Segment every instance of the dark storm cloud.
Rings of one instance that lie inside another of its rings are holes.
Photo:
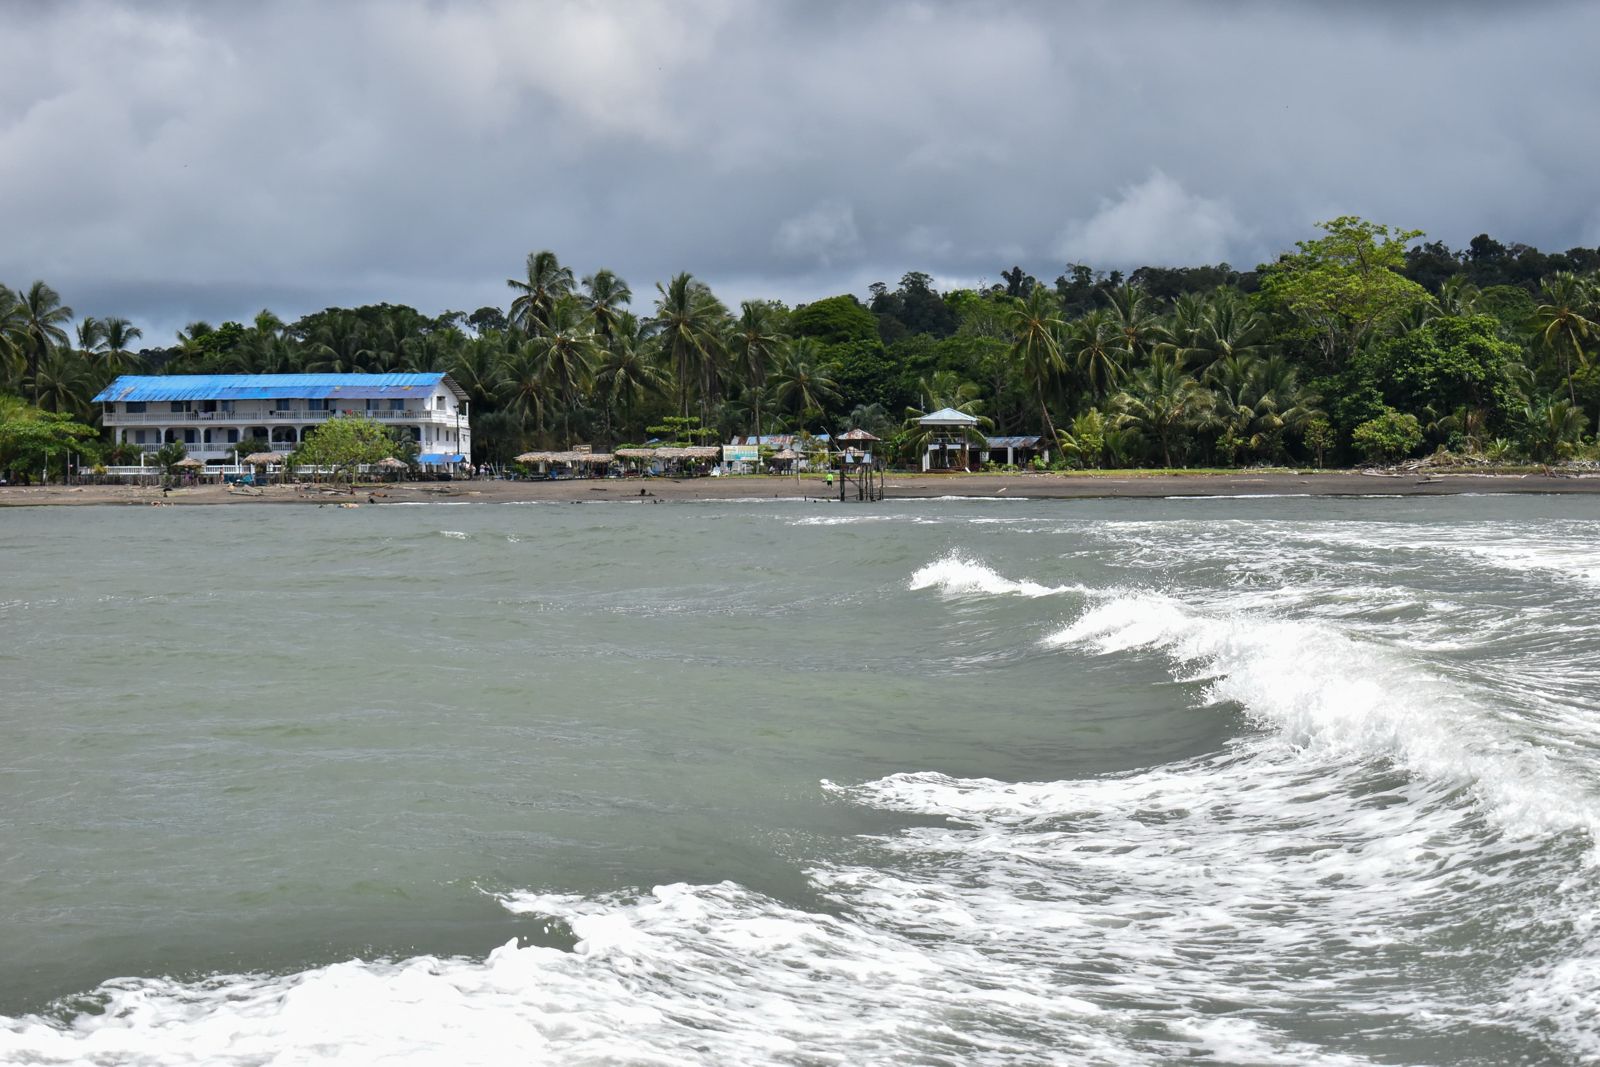
[[[581,273],[607,265],[627,276],[644,303],[655,281],[684,268],[712,281],[727,298],[764,294],[803,300],[921,269],[954,282],[994,277],[1014,262],[1050,278],[1070,259],[1106,266],[1227,260],[1249,265],[1307,235],[1316,220],[1347,212],[1419,228],[1459,246],[1478,231],[1555,248],[1600,243],[1599,144],[1584,133],[1600,77],[1586,52],[1600,29],[1600,7],[1578,4],[1011,3],[775,4],[704,0],[667,4],[376,1],[329,5],[307,2],[260,5],[92,3],[9,7],[0,49],[0,281],[50,280],[82,312],[131,315],[164,334],[189,317],[244,317],[265,304],[289,316],[328,304],[387,299],[434,310],[506,302],[504,282],[531,249],[552,247]]]

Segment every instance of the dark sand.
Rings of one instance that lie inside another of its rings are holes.
[[[746,476],[725,478],[435,482],[358,486],[355,494],[310,486],[274,486],[251,491],[213,485],[176,489],[164,496],[160,488],[127,486],[0,487],[0,506],[63,505],[209,505],[235,503],[363,504],[439,501],[488,503],[538,501],[551,502],[728,500],[741,499],[838,499],[839,486],[829,489],[815,477]],[[1333,472],[1243,472],[1224,474],[1017,474],[889,475],[886,494],[889,499],[1004,496],[1043,499],[1111,497],[1152,498],[1175,496],[1277,496],[1448,495],[1466,493],[1600,493],[1600,474],[1444,474]]]

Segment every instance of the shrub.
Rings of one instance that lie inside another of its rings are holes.
[[[1382,414],[1355,427],[1352,436],[1353,446],[1370,462],[1393,462],[1415,451],[1423,441],[1422,429],[1416,417],[1389,409]]]

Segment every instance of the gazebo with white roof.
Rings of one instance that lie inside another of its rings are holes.
[[[947,407],[918,418],[919,426],[929,431],[921,468],[925,472],[932,470],[970,469],[970,437],[979,425],[978,417]],[[959,452],[959,462],[953,462],[953,453]]]

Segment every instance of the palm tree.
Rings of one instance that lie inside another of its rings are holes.
[[[1069,326],[1064,339],[1063,356],[1071,361],[1084,376],[1097,397],[1106,395],[1114,388],[1124,371],[1118,357],[1117,337],[1110,325],[1103,310],[1095,308]]]
[[[36,279],[27,291],[19,294],[22,307],[25,363],[25,375],[30,379],[34,379],[41,364],[55,348],[68,346],[69,341],[65,326],[74,316],[73,309],[62,304],[59,294],[44,282]],[[34,382],[34,399],[38,403],[38,386]]]
[[[797,423],[802,423],[809,412],[822,412],[828,403],[837,401],[839,397],[836,384],[820,370],[821,350],[812,338],[800,338],[792,343],[786,356],[775,370],[773,384],[775,403],[796,417]]]
[[[1012,339],[1012,355],[1039,404],[1046,442],[1054,442],[1057,435],[1048,410],[1048,395],[1054,391],[1060,374],[1065,368],[1060,341],[1064,325],[1059,304],[1053,291],[1037,285],[1031,290],[1026,299],[1012,306],[1006,313],[1006,325]]]
[[[1125,367],[1132,367],[1153,350],[1155,345],[1168,340],[1169,334],[1153,310],[1149,296],[1143,288],[1130,282],[1126,282],[1118,288],[1102,290],[1109,305],[1109,320],[1118,338],[1117,347],[1123,354]]]
[[[141,362],[140,357],[130,350],[132,343],[142,338],[142,330],[125,318],[113,317],[104,320],[104,348],[100,350],[100,358],[107,371],[114,375],[123,373]]]
[[[18,295],[5,286],[0,285],[0,388],[13,388],[20,393],[22,380],[25,376],[26,360],[25,354],[26,328],[25,309]]]
[[[670,388],[669,377],[652,358],[649,351],[647,330],[634,315],[625,312],[618,318],[610,344],[606,348],[595,376],[596,387],[601,396],[609,430],[611,426],[611,415],[614,410],[630,419],[636,406],[647,397],[664,395]]]
[[[593,374],[596,351],[594,336],[587,326],[587,318],[580,303],[571,297],[560,299],[551,309],[543,334],[527,342],[537,360],[537,372],[549,396],[560,403],[565,431],[570,439],[572,411],[578,406],[579,395]]]
[[[510,321],[531,336],[543,329],[556,302],[571,293],[574,286],[574,277],[571,268],[561,266],[555,252],[545,250],[528,254],[526,262],[526,280],[508,279],[506,285],[520,294],[511,302]]]
[[[604,341],[609,342],[625,306],[631,303],[632,293],[626,282],[610,270],[602,269],[594,274],[584,277],[582,283],[585,290],[584,302],[595,333]]]
[[[88,363],[75,352],[66,347],[52,347],[36,368],[33,379],[34,403],[43,409],[73,415],[86,422],[93,417],[89,399],[96,391],[95,384],[90,375]]]
[[[1203,303],[1203,311],[1193,330],[1175,339],[1182,349],[1186,363],[1203,372],[1216,361],[1233,356],[1256,356],[1264,353],[1269,330],[1267,322],[1235,289],[1219,289]]]
[[[542,434],[546,407],[549,400],[546,383],[541,373],[543,368],[539,353],[529,341],[507,352],[501,364],[499,393],[506,403],[506,410],[514,414],[524,428],[531,426]]]
[[[759,438],[761,434],[761,400],[771,369],[784,353],[786,341],[777,326],[777,312],[773,306],[763,301],[747,300],[741,303],[741,315],[731,332],[728,347],[738,368],[745,374],[745,386],[751,396],[754,415],[755,435]]]
[[[673,277],[665,287],[658,283],[654,317],[649,324],[658,334],[663,356],[675,375],[680,395],[681,416],[687,419],[689,389],[698,383],[704,423],[705,408],[718,376],[723,355],[722,325],[727,316],[726,310],[706,285],[684,272]]]
[[[456,350],[449,365],[449,376],[468,394],[468,401],[474,412],[486,412],[503,383],[500,366],[506,355],[505,334],[498,332],[486,332],[468,341]]]
[[[1541,284],[1542,303],[1536,307],[1532,322],[1537,338],[1558,357],[1569,389],[1569,399],[1576,404],[1573,374],[1576,367],[1588,364],[1583,342],[1599,328],[1584,313],[1594,302],[1594,293],[1585,280],[1569,272],[1557,272]]]
[[[1568,457],[1579,441],[1588,420],[1573,401],[1548,398],[1541,402],[1527,404],[1522,413],[1529,427],[1524,438],[1529,452],[1542,461],[1551,462]]]
[[[1458,274],[1444,280],[1437,298],[1438,311],[1444,316],[1463,317],[1477,314],[1481,295],[1481,290],[1463,275]]]
[[[324,373],[351,373],[371,369],[377,357],[369,339],[367,327],[360,317],[346,310],[335,314],[319,316],[305,340],[304,354],[308,371]]]
[[[1182,355],[1172,346],[1163,346],[1153,351],[1150,363],[1132,376],[1128,388],[1115,399],[1126,425],[1139,428],[1159,443],[1165,467],[1172,467],[1172,447],[1178,436],[1185,430],[1204,424],[1211,417],[1212,397],[1184,367]]]

